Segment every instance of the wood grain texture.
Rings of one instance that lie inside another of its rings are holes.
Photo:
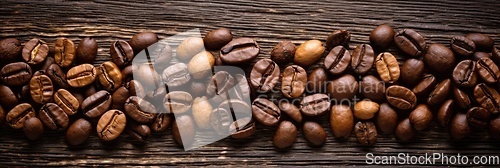
[[[88,36],[96,38],[99,44],[97,64],[109,59],[109,47],[112,41],[120,39],[128,40],[136,33],[143,31],[151,31],[164,38],[198,27],[204,34],[217,27],[230,28],[235,36],[256,38],[262,49],[259,58],[269,57],[269,52],[277,42],[286,39],[298,44],[311,39],[318,39],[324,42],[329,33],[336,29],[345,29],[350,31],[352,35],[350,49],[354,49],[357,44],[368,42],[370,31],[379,24],[388,23],[396,29],[411,28],[423,34],[429,43],[441,43],[448,45],[451,36],[472,32],[481,32],[489,35],[500,44],[500,3],[494,0],[481,2],[448,0],[440,1],[409,1],[395,2],[386,0],[378,1],[288,1],[270,0],[254,1],[246,0],[224,1],[150,1],[146,2],[132,1],[34,1],[4,0],[0,3],[0,38],[15,37],[25,42],[34,37],[39,37],[52,44],[57,37],[66,37],[78,42],[80,38]],[[430,131],[420,132],[410,143],[400,143],[391,135],[382,135],[374,147],[364,147],[359,145],[354,137],[344,141],[333,138],[325,115],[320,121],[327,131],[327,143],[320,148],[309,146],[300,133],[294,146],[288,150],[277,150],[272,144],[273,128],[258,125],[257,134],[248,139],[238,140],[228,138],[193,151],[184,151],[173,141],[170,131],[155,135],[143,146],[132,145],[127,136],[122,136],[114,143],[104,143],[94,134],[83,147],[69,147],[64,143],[64,132],[47,132],[42,140],[35,142],[29,142],[23,137],[22,132],[3,127],[0,130],[0,166],[111,166],[133,166],[142,165],[161,166],[170,165],[199,166],[240,165],[259,166],[329,166],[333,165],[346,166],[358,164],[365,165],[365,154],[370,151],[376,155],[396,155],[400,153],[419,155],[435,152],[450,155],[498,155],[500,149],[499,142],[490,139],[484,130],[475,130],[471,138],[461,141],[450,140],[446,129],[434,125]],[[401,60],[405,58],[395,47],[388,49]],[[307,67],[308,71],[323,64]]]

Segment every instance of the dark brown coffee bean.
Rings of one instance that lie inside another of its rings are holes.
[[[170,125],[172,121],[172,118],[166,113],[160,113],[156,115],[153,121],[150,126],[151,130],[152,130],[155,132],[162,132],[166,130]]]
[[[374,51],[370,45],[366,44],[359,44],[354,50],[352,54],[352,59],[350,64],[353,71],[357,74],[366,74],[372,67],[375,61],[375,58]],[[392,40],[392,35],[391,38]]]
[[[423,61],[416,59],[410,58],[405,61],[401,67],[400,72],[401,72],[400,77],[401,81],[408,85],[413,86],[419,82],[424,74],[425,69]]]
[[[229,129],[231,133],[231,137],[237,139],[241,139],[249,137],[254,134],[256,129],[255,126],[255,122],[249,117],[245,117],[247,118],[242,118],[237,120],[230,125],[229,128]]]
[[[183,63],[179,63],[172,65],[165,69],[162,74],[163,80],[167,86],[172,87],[176,87],[181,86],[185,84],[191,80],[191,76],[189,72],[188,71],[187,65]]]
[[[164,105],[164,108],[167,113],[181,114],[187,111],[191,108],[191,103],[192,105],[193,98],[188,92],[180,91],[174,91],[167,94],[166,94],[163,101]]]
[[[477,61],[477,73],[486,83],[493,84],[498,82],[500,77],[500,71],[497,65],[489,58],[482,58]]]
[[[44,75],[38,75],[33,77],[30,81],[30,90],[31,96],[33,101],[40,104],[44,104],[52,100],[52,98],[54,91],[54,87],[52,82],[48,76]]]
[[[24,127],[25,120],[29,119],[27,118],[35,117],[36,114],[35,114],[34,110],[30,104],[26,103],[23,103],[19,104],[10,110],[6,117],[6,123],[12,128],[16,129],[20,129]]]
[[[43,134],[44,130],[43,124],[42,123],[39,119],[35,117],[31,117],[31,118],[26,119],[23,129],[24,134],[29,140],[34,141],[40,139]]]
[[[76,114],[80,106],[80,104],[77,98],[72,94],[68,91],[64,89],[59,89],[54,95],[54,101],[66,114],[70,116]]]
[[[233,38],[233,36],[230,30],[226,28],[220,28],[213,30],[208,33],[207,34],[203,39],[204,44],[207,49],[210,50],[217,50],[221,49],[224,45],[228,44]]]
[[[154,119],[154,115],[156,114],[156,110],[154,106],[150,103],[143,99],[136,96],[130,96],[125,103],[124,107],[125,109],[125,113],[130,117],[136,121],[142,123],[149,123],[153,121]]]
[[[253,88],[259,91],[266,92],[270,91],[277,83],[279,79],[280,75],[280,70],[278,64],[269,59],[261,59],[254,65],[252,70],[250,74],[250,82]]]
[[[426,48],[426,42],[423,36],[414,30],[410,29],[403,29],[395,34],[394,39],[395,44],[405,53],[413,57],[418,57],[422,55],[425,52]]]
[[[375,60],[375,66],[378,73],[380,77],[384,82],[389,83],[394,83],[399,80],[400,74],[400,70],[399,65],[397,59],[390,53],[387,52],[379,54]]]
[[[482,129],[487,128],[490,118],[490,112],[487,110],[481,107],[474,107],[470,109],[469,109],[466,115],[468,122],[471,126]]]
[[[430,94],[427,100],[427,104],[432,106],[433,105],[437,105],[444,101],[448,96],[451,89],[451,81],[450,79],[446,79],[444,80],[436,86],[436,87]]]
[[[326,133],[324,129],[319,123],[315,122],[308,121],[303,124],[302,131],[305,139],[312,144],[316,146],[319,146],[324,144],[326,140]]]
[[[390,105],[386,103],[382,103],[380,106],[378,114],[376,118],[376,123],[377,127],[382,133],[391,134],[394,132],[396,127],[398,123],[398,117],[397,113],[394,109],[390,107]]]
[[[214,74],[209,81],[207,85],[207,89],[206,92],[207,96],[211,97],[215,95],[220,95],[224,94],[234,87],[235,83],[233,76],[229,73],[225,71],[219,71]]]
[[[52,130],[65,129],[67,128],[69,123],[69,119],[67,115],[57,104],[52,103],[48,103],[44,105],[40,108],[39,115],[40,119],[44,124],[46,126]]]
[[[395,32],[393,28],[390,25],[386,24],[382,24],[378,26],[373,30],[371,31],[370,36],[370,43],[373,47],[379,51],[383,51],[387,49],[393,42],[395,34]]]
[[[310,95],[303,98],[300,103],[300,107],[299,107],[302,113],[303,114],[307,116],[320,116],[324,114],[329,110],[330,106],[330,101],[329,97],[325,94],[312,94],[314,95]]]
[[[39,39],[35,38],[27,42],[24,47],[22,53],[22,57],[24,61],[31,65],[35,65],[43,63],[49,52],[49,48],[47,44],[43,41]]]
[[[305,67],[313,64],[320,60],[323,56],[325,49],[322,42],[318,40],[309,40],[299,45],[295,52],[294,60],[293,62],[298,65],[301,66]]]
[[[296,48],[295,44],[290,41],[286,40],[277,44],[272,50],[270,54],[271,56],[271,60],[272,60],[278,64],[283,65],[293,61],[295,53]]]
[[[130,123],[127,129],[128,134],[137,142],[142,143],[146,141],[151,135],[151,130],[148,125],[140,124],[136,123],[132,123],[131,125]]]
[[[430,44],[424,56],[424,60],[426,67],[430,68],[430,69],[437,74],[443,73],[447,73],[452,69],[455,64],[455,57],[453,52],[447,47],[441,44]]]
[[[135,66],[135,68],[138,66],[134,65],[129,65],[122,69],[121,74],[122,72],[122,79],[123,77],[122,82],[124,83],[128,82],[134,78],[133,75],[133,70]]]
[[[70,69],[67,73],[66,78],[69,85],[73,87],[78,88],[86,86],[94,82],[95,78],[96,78],[97,72],[93,65],[89,64],[81,64]]]
[[[81,107],[84,113],[84,115],[90,118],[96,118],[100,116],[106,112],[109,108],[111,106],[112,98],[110,93],[106,91],[102,90],[88,97],[81,103]]]
[[[256,98],[252,103],[252,113],[254,118],[261,123],[267,126],[274,126],[278,125],[279,122],[281,117],[281,112],[279,108],[272,102],[266,99],[262,98]]]
[[[330,82],[328,82],[327,89],[327,93],[329,94],[330,98],[336,101],[338,101],[347,100],[352,98],[357,94],[359,85],[355,78],[351,75],[350,74],[346,74]]]
[[[472,55],[475,51],[476,47],[473,41],[469,39],[464,36],[455,36],[451,39],[450,44],[450,48],[457,54],[463,56],[468,56]]]
[[[278,127],[275,134],[274,133],[273,142],[274,146],[278,148],[287,148],[291,146],[295,143],[297,135],[297,131],[298,132],[296,127],[292,122],[288,121],[282,121]]]
[[[66,75],[59,65],[55,64],[51,64],[45,71],[46,71],[46,75],[56,84],[60,87],[63,88],[68,88],[69,86],[67,82]]]
[[[483,83],[476,85],[474,89],[474,97],[477,103],[482,107],[486,109],[492,113],[493,114],[497,114],[500,110],[500,96],[498,92],[493,88]]]
[[[111,141],[115,139],[122,133],[125,128],[127,121],[126,122],[126,117],[124,113],[118,110],[110,110],[108,111],[102,115],[98,122],[97,127],[97,133],[100,138],[105,141]]]
[[[386,87],[385,89],[385,84],[376,77],[372,75],[367,75],[362,78],[362,81],[359,82],[360,92],[362,96],[371,100],[376,101],[384,99]]]
[[[106,61],[99,66],[95,68],[96,72],[97,72],[96,76],[98,80],[103,87],[105,89],[109,91],[113,91],[115,90],[122,85],[122,75],[120,70],[117,65],[112,62],[108,61]]]
[[[305,70],[301,67],[297,65],[293,65],[286,67],[283,72],[281,84],[281,91],[285,97],[290,98],[297,98],[301,96],[304,92],[306,87],[307,79],[307,74]]]
[[[455,102],[451,99],[449,99],[444,102],[439,109],[437,116],[438,123],[443,127],[448,127],[449,123],[449,122],[454,114],[454,110]]]
[[[172,126],[172,134],[175,141],[179,144],[184,146],[185,148],[191,146],[194,140],[196,132],[196,129],[195,124],[192,118],[188,115],[183,115],[179,116],[176,116],[176,118]]]
[[[500,117],[496,117],[498,118],[495,118],[491,120],[490,119],[489,128],[489,134],[491,138],[496,139],[500,139]]]
[[[494,44],[494,42],[492,38],[487,35],[479,33],[470,33],[464,36],[472,41],[473,41],[476,46],[476,51],[481,51],[490,52]]]
[[[75,146],[83,144],[88,138],[90,135],[92,131],[92,126],[90,122],[82,118],[76,120],[68,129],[66,133],[66,140],[69,145]]]
[[[386,98],[389,104],[390,104],[399,109],[403,110],[407,110],[412,108],[416,106],[417,100],[417,98],[413,92],[407,88],[402,86],[394,85],[389,87],[388,87],[386,91]]]
[[[310,93],[312,92],[317,93],[325,93],[326,91],[326,86],[328,78],[328,77],[324,68],[316,68],[308,75],[307,88],[307,92]]]
[[[220,53],[221,60],[226,64],[230,65],[233,64],[237,64],[246,63],[257,57],[260,51],[260,47],[259,46],[255,40],[250,38],[236,38],[221,48]]]
[[[291,118],[295,121],[299,123],[303,122],[302,121],[302,116],[300,111],[298,107],[297,108],[294,104],[287,102],[281,102],[279,106],[281,111],[288,115]]]
[[[18,104],[18,99],[10,88],[4,85],[0,85],[0,97],[1,97],[0,101],[0,105],[6,109],[6,110],[10,109]]]
[[[130,45],[126,41],[122,40],[118,40],[118,41],[113,42],[111,46],[110,47],[110,54],[112,58],[112,60],[117,66],[122,67],[126,66],[131,64],[134,57],[134,51]]]
[[[78,63],[88,63],[90,64],[94,62],[97,55],[98,49],[98,45],[95,39],[91,37],[86,37],[80,41],[76,50],[76,56]]]
[[[477,76],[475,72],[476,70],[476,64],[474,61],[470,60],[464,60],[457,64],[457,65],[454,69],[452,74],[452,78],[455,84],[462,87],[471,87],[477,84]]]
[[[75,45],[71,40],[64,38],[58,38],[55,43],[54,52],[54,59],[56,63],[62,67],[68,67],[72,64],[76,57],[75,55],[76,53],[76,49]]]
[[[158,43],[158,37],[155,33],[151,32],[143,32],[136,34],[130,39],[129,44],[132,48],[135,54],[137,54],[141,51],[145,49],[149,46],[155,44],[157,41]]]
[[[342,46],[347,47],[351,37],[350,32],[346,30],[335,30],[327,37],[326,42],[326,46],[327,50],[331,50],[333,48],[337,46]]]
[[[359,143],[363,145],[370,145],[370,146],[375,144],[377,139],[377,130],[375,126],[372,122],[362,122],[360,121],[355,125],[354,132]]]
[[[351,61],[351,55],[347,49],[341,46],[337,46],[332,49],[326,57],[324,63],[325,68],[327,69],[330,74],[334,75],[338,75],[343,73],[347,68],[347,67]]]
[[[459,88],[458,87],[454,87],[453,90],[454,98],[455,102],[458,106],[459,107],[463,109],[469,109],[471,106],[472,102],[469,95],[463,91]]]
[[[18,39],[14,38],[7,38],[0,41],[0,59],[6,61],[6,62],[10,62],[18,58],[19,55],[21,54],[23,47]]]
[[[331,130],[333,134],[336,138],[347,139],[350,135],[353,129],[354,125],[354,119],[352,111],[349,106],[343,105],[337,104],[339,105],[334,105],[331,107],[330,120],[329,119],[330,123]]]
[[[32,76],[32,71],[29,65],[23,62],[14,62],[16,63],[11,63],[4,66],[3,67],[0,71],[0,76],[3,82],[8,85],[13,86],[18,86],[23,85],[29,82]]]
[[[427,96],[435,87],[437,84],[437,79],[431,74],[425,74],[422,78],[422,79],[412,90],[412,92],[414,92],[416,96],[421,97]]]
[[[458,140],[462,139],[470,135],[471,131],[471,128],[467,120],[466,114],[458,113],[452,118],[452,119],[450,123],[450,134],[451,138]]]
[[[29,84],[27,85],[25,85],[21,87],[19,91],[14,95],[16,96],[18,100],[23,101],[30,101],[31,96],[30,92],[30,88]],[[1,102],[0,104],[1,106]]]
[[[40,70],[45,70],[48,74],[48,67],[53,64],[55,64],[55,61],[53,57],[47,57],[41,67]]]
[[[409,117],[410,121],[413,126],[417,131],[421,131],[425,129],[429,128],[430,125],[433,119],[433,115],[428,106],[424,104],[420,104],[410,113]]]
[[[407,118],[400,122],[396,128],[395,135],[399,140],[403,141],[407,141],[411,139],[415,136],[416,132],[416,131],[411,124],[409,119]]]
[[[131,81],[117,89],[112,95],[112,104],[111,108],[114,109],[124,110],[125,101],[131,96],[137,96],[141,98],[144,98],[146,94],[145,95],[144,89],[141,84],[134,80],[131,80]]]
[[[492,55],[491,59],[498,65],[500,65],[500,45],[498,45],[494,47],[492,51]]]
[[[477,61],[482,58],[485,57],[492,59],[493,59],[491,54],[490,53],[482,52],[474,52],[473,57],[472,55],[472,60],[475,61]]]

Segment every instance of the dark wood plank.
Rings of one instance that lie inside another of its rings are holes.
[[[423,33],[429,43],[442,43],[447,45],[453,35],[475,32],[487,33],[498,43],[500,39],[500,20],[499,3],[495,1],[458,1],[454,0],[436,1],[405,2],[379,1],[293,1],[288,2],[272,0],[254,1],[245,0],[227,1],[151,1],[147,2],[129,1],[23,1],[5,0],[0,2],[0,38],[16,37],[24,42],[34,37],[39,37],[51,43],[58,37],[66,37],[78,41],[80,37],[89,36],[96,38],[99,44],[99,54],[96,64],[109,59],[109,46],[112,40],[129,39],[133,34],[143,31],[153,31],[163,38],[198,27],[203,34],[217,27],[226,27],[231,29],[237,37],[254,37],[263,48],[259,58],[269,57],[269,52],[278,41],[288,39],[298,44],[310,39],[324,40],[330,32],[336,29],[346,29],[352,32],[351,50],[358,44],[368,42],[368,35],[375,26],[382,23],[389,23],[396,29],[411,28]],[[103,143],[94,134],[83,147],[68,147],[64,141],[62,132],[47,132],[41,141],[30,143],[23,136],[21,132],[4,127],[0,129],[0,162],[5,166],[54,165],[58,166],[131,165],[178,165],[201,166],[223,165],[286,166],[320,166],[365,164],[365,154],[370,151],[376,155],[396,155],[401,152],[416,155],[435,152],[450,155],[498,155],[500,148],[497,141],[491,140],[483,130],[475,130],[471,138],[461,141],[449,140],[446,129],[435,126],[429,131],[422,132],[410,143],[400,143],[391,135],[384,135],[379,138],[376,146],[369,148],[360,146],[353,137],[343,142],[332,137],[326,115],[320,120],[328,132],[327,144],[319,148],[310,147],[300,134],[292,149],[281,151],[274,148],[271,139],[275,129],[258,125],[258,133],[247,140],[236,140],[228,138],[194,151],[185,151],[173,142],[170,131],[154,135],[145,146],[133,146],[125,135],[114,143]],[[397,55],[399,60],[403,60],[403,56],[395,47],[388,50]],[[310,71],[323,63],[306,68]]]

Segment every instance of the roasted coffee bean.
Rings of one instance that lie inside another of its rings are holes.
[[[415,136],[416,132],[416,131],[411,124],[409,119],[407,118],[400,122],[396,128],[395,135],[399,140],[403,141],[407,141],[411,139]]]
[[[308,40],[300,45],[296,50],[293,62],[298,65],[305,67],[311,65],[316,62],[322,57],[325,50],[325,48],[320,40]]]
[[[240,139],[249,137],[254,134],[256,129],[255,126],[255,122],[249,117],[245,117],[247,118],[242,118],[237,120],[230,125],[229,128],[229,129],[231,133],[231,137],[236,139]]]
[[[307,79],[307,74],[305,70],[301,67],[296,65],[293,65],[286,67],[283,72],[281,86],[281,90],[284,96],[288,98],[297,98],[301,96],[304,92],[306,87]]]
[[[291,118],[295,121],[299,123],[301,123],[303,119],[302,116],[302,115],[298,107],[291,103],[287,102],[280,102],[279,106],[281,111],[288,115]]]
[[[201,79],[206,77],[212,74],[212,70],[214,66],[215,60],[215,58],[210,52],[204,51],[197,54],[189,61],[188,66],[188,70],[191,75],[196,79]]]
[[[157,86],[161,79],[159,74],[156,71],[153,66],[153,64],[144,63],[139,65],[135,67],[135,66],[132,67],[133,75],[132,74],[133,79],[138,81],[146,90],[146,92],[151,91],[157,88],[159,86]]]
[[[64,88],[68,88],[69,86],[67,82],[66,75],[59,65],[57,64],[53,64],[51,65],[45,69],[46,73],[47,76],[51,79],[53,83],[57,84],[59,87]]]
[[[354,73],[362,75],[362,74],[366,74],[372,67],[375,61],[375,58],[374,51],[370,45],[368,44],[359,44],[354,50],[351,57],[352,57],[351,64],[350,62],[351,68],[354,72]],[[391,38],[392,40],[392,35]]]
[[[6,62],[10,62],[18,58],[19,55],[21,54],[23,47],[21,43],[18,39],[14,38],[7,38],[0,41],[0,59],[6,61]]]
[[[17,92],[19,93],[16,93],[16,96],[18,100],[23,101],[29,101],[31,97],[30,89],[30,85],[28,84],[29,85],[25,85],[21,87],[20,91]],[[1,106],[1,102],[0,104]]]
[[[373,30],[371,31],[370,36],[370,43],[373,47],[379,51],[383,51],[387,49],[393,42],[395,34],[395,32],[393,28],[390,25],[386,24],[382,24],[378,26]]]
[[[401,81],[406,84],[413,86],[419,82],[424,74],[425,69],[423,61],[416,59],[410,58],[405,61],[401,67],[400,72],[401,72],[400,77]]]
[[[15,95],[13,91],[8,87],[4,85],[0,85],[0,97],[1,97],[0,101],[0,105],[6,109],[10,109],[18,104],[18,99]]]
[[[463,56],[468,56],[472,55],[475,51],[476,47],[473,41],[469,39],[464,36],[454,36],[451,40],[450,44],[450,48],[457,54]]]
[[[302,131],[305,139],[312,144],[316,146],[318,146],[323,145],[326,141],[326,133],[324,129],[320,124],[315,122],[308,121],[303,124]]]
[[[490,119],[490,112],[484,108],[480,107],[474,107],[469,109],[466,115],[467,119],[469,124],[474,127],[483,129],[487,127]]]
[[[327,37],[326,42],[327,50],[331,50],[333,48],[337,46],[342,46],[347,47],[351,37],[350,32],[346,30],[335,30]]]
[[[431,74],[425,74],[422,78],[422,79],[412,90],[412,92],[414,92],[416,96],[421,97],[427,96],[435,87],[437,84],[437,79]]]
[[[385,95],[385,90],[386,90],[384,82],[379,80],[378,78],[372,75],[367,75],[362,78],[362,81],[359,82],[360,92],[362,96],[371,100],[377,101],[383,99]]]
[[[97,72],[93,65],[89,64],[81,64],[70,69],[67,73],[66,78],[69,85],[73,87],[78,88],[86,86],[94,82],[95,78],[96,78]]]
[[[153,121],[154,120],[154,116],[157,112],[155,108],[152,104],[141,98],[136,96],[130,96],[126,101],[124,106],[125,112],[127,115],[136,121],[140,123],[149,123]]]
[[[259,46],[255,40],[250,38],[236,38],[221,48],[220,53],[221,60],[226,64],[232,65],[233,64],[239,64],[246,63],[257,57],[260,51],[260,47]]]
[[[490,52],[494,44],[494,42],[492,38],[487,35],[479,33],[470,33],[464,36],[472,41],[473,41],[476,47],[476,51],[481,51]]]
[[[122,133],[125,128],[127,121],[126,122],[126,117],[124,113],[118,110],[109,110],[101,116],[98,122],[97,127],[97,133],[100,138],[105,141],[111,141],[115,139]]]
[[[110,47],[110,54],[112,58],[112,61],[118,66],[123,67],[131,64],[134,57],[134,51],[130,45],[129,44],[129,43],[123,40],[120,40],[113,42],[111,46]]]
[[[459,107],[463,109],[469,109],[471,106],[472,102],[469,95],[465,92],[460,89],[461,88],[455,87],[453,89],[454,98],[455,102],[458,106]]]
[[[379,54],[375,60],[375,66],[378,73],[380,77],[384,82],[389,83],[394,83],[399,80],[400,74],[400,70],[399,65],[397,59],[390,53],[387,52]]]
[[[183,115],[179,116],[176,116],[176,118],[172,126],[172,134],[175,141],[179,144],[184,146],[185,147],[189,147],[193,143],[195,136],[196,131],[195,124],[192,118],[188,115]]]
[[[163,102],[164,108],[167,113],[181,114],[187,111],[191,108],[191,103],[192,105],[193,98],[188,92],[180,91],[172,91],[165,95]]]
[[[236,99],[230,99],[223,101],[218,107],[218,109],[226,109],[228,112],[233,113],[234,113],[235,116],[239,118],[251,117],[252,111],[252,110],[249,104],[245,101],[240,100]]]
[[[43,41],[39,39],[35,38],[27,42],[24,47],[22,51],[22,57],[24,61],[31,65],[35,65],[43,63],[49,52],[49,48],[47,44]]]
[[[161,72],[170,66],[170,62],[172,59],[173,55],[173,51],[171,47],[167,44],[163,44],[164,46],[158,50],[155,58],[154,56],[154,62],[153,60],[154,66],[154,68],[157,70],[155,71]]]
[[[462,139],[470,135],[471,131],[471,128],[467,120],[466,114],[458,113],[452,118],[452,119],[450,123],[450,134],[451,138],[458,140]]]
[[[198,37],[189,37],[185,39],[179,44],[179,45],[176,50],[176,57],[182,62],[189,62],[193,57],[195,55],[203,51],[204,51],[204,43],[202,38]]]
[[[95,39],[91,37],[86,37],[80,41],[76,50],[76,56],[77,62],[83,64],[83,63],[87,63],[90,64],[94,62],[98,52],[98,45]]]
[[[457,64],[457,65],[454,69],[452,74],[452,78],[455,84],[462,87],[471,87],[477,84],[477,76],[475,72],[476,70],[476,64],[474,61],[470,60],[464,60]]]
[[[102,90],[88,97],[81,103],[81,107],[84,113],[84,115],[90,118],[96,118],[100,116],[108,110],[111,105],[112,99],[111,94],[106,91]]]
[[[347,67],[351,61],[351,55],[347,49],[341,46],[337,46],[332,49],[326,57],[324,63],[325,68],[327,69],[330,74],[334,75],[338,75],[343,73],[347,68]]]
[[[54,101],[66,114],[70,116],[76,114],[80,106],[79,102],[76,97],[68,91],[64,89],[59,89],[54,95]]]
[[[11,86],[18,86],[23,85],[29,82],[32,76],[32,71],[29,65],[23,62],[14,62],[16,63],[11,63],[4,66],[3,67],[0,71],[0,76],[3,82],[4,83]]]
[[[166,86],[162,85],[164,86],[159,86],[159,87],[152,91],[146,92],[146,97],[145,95],[144,99],[152,103],[153,104],[159,104],[163,103],[163,98],[164,100],[166,93],[167,95],[167,90]]]
[[[378,136],[376,126],[371,122],[362,122],[360,121],[355,125],[354,132],[359,143],[363,145],[370,145],[370,146],[375,144]]]
[[[274,126],[278,125],[279,122],[281,117],[281,112],[279,108],[272,102],[269,100],[262,98],[256,98],[252,103],[252,113],[254,118],[261,123],[267,126]]]
[[[47,57],[41,67],[40,70],[45,70],[48,74],[48,67],[53,64],[55,64],[55,61],[53,57]]]
[[[54,59],[56,63],[62,67],[68,67],[72,64],[76,57],[75,55],[76,53],[76,49],[75,44],[71,40],[64,38],[58,38],[55,43],[54,52]]]
[[[403,29],[395,34],[394,39],[395,44],[405,53],[413,57],[418,57],[422,55],[425,52],[427,44],[423,36],[414,30],[410,29]]]
[[[221,49],[224,45],[228,44],[233,38],[233,36],[230,30],[226,28],[220,28],[213,30],[206,34],[203,40],[205,47],[209,50],[217,50]]]
[[[409,118],[411,123],[415,129],[415,130],[420,131],[429,128],[430,125],[433,119],[433,115],[428,106],[424,104],[420,104],[410,113]]]
[[[53,103],[48,103],[44,105],[40,108],[39,115],[40,119],[44,124],[45,126],[52,130],[65,129],[68,127],[69,123],[69,119],[67,115],[57,104]]]
[[[271,56],[271,60],[272,60],[278,64],[283,65],[293,61],[296,49],[296,48],[295,44],[288,40],[286,40],[277,44],[272,50],[270,54]]]
[[[106,61],[99,66],[95,68],[97,73],[97,78],[102,86],[103,86],[103,88],[109,91],[113,91],[115,90],[122,85],[122,75],[120,70],[117,65],[112,62],[108,61]]]
[[[328,78],[328,76],[326,73],[325,69],[320,67],[315,69],[308,75],[307,88],[307,92],[321,93],[325,93],[326,91],[326,86]]]
[[[490,120],[489,127],[489,134],[491,138],[496,139],[500,139],[500,119],[498,116],[497,118],[493,118],[495,119]]]
[[[443,127],[448,127],[450,119],[454,114],[454,108],[455,104],[454,100],[450,99],[444,102],[439,109],[437,116],[438,123]]]
[[[111,108],[114,109],[124,110],[124,105],[127,99],[131,96],[137,96],[140,98],[144,98],[146,94],[141,84],[134,80],[132,80],[123,86],[122,86],[115,91],[112,95],[112,104]]]
[[[224,94],[234,87],[235,83],[235,80],[231,74],[225,71],[219,71],[214,74],[208,82],[206,92],[207,96],[211,97],[215,95],[219,95]]]
[[[39,118],[33,117],[29,117],[31,118],[26,119],[23,129],[24,134],[29,140],[34,141],[35,141],[41,138],[42,134],[43,136],[44,128],[42,123]]]
[[[183,63],[179,63],[172,65],[165,69],[162,74],[163,81],[165,82],[167,86],[172,87],[182,86],[183,85],[190,81],[191,77],[191,76],[188,71],[187,65]]]
[[[269,59],[261,59],[254,65],[252,70],[250,74],[250,82],[253,88],[259,91],[266,92],[270,91],[277,83],[279,79],[280,75],[280,69],[278,65],[276,63]]]
[[[129,65],[122,69],[121,74],[122,72],[122,82],[125,83],[129,82],[129,81],[134,79],[133,74],[133,69],[137,67],[138,66],[133,65]]]
[[[482,58],[485,57],[492,59],[493,59],[491,54],[490,53],[482,52],[474,52],[473,57],[472,55],[472,60],[475,61],[477,61]]]
[[[73,95],[78,101],[80,105],[80,109],[83,109],[81,107],[85,98],[84,97],[82,94],[78,93],[72,93]]]
[[[230,109],[221,108],[217,108],[213,110],[213,111],[210,115],[210,124],[212,128],[217,134],[222,135],[226,135],[228,134],[230,130],[229,129],[230,126],[233,122],[232,113],[231,115]],[[238,128],[242,125],[238,124]],[[236,129],[233,131],[236,132]]]
[[[437,105],[443,102],[448,96],[451,89],[451,81],[450,79],[446,79],[444,80],[436,86],[436,88],[432,91],[427,99],[427,104],[432,106],[433,105]]]
[[[350,99],[354,97],[357,94],[359,85],[355,78],[351,75],[350,74],[346,74],[330,82],[328,82],[327,89],[327,93],[329,94],[330,98],[334,100],[339,101]]]
[[[374,117],[379,110],[379,104],[376,103],[368,100],[362,100],[364,101],[357,102],[355,106],[354,107],[354,116],[358,119],[364,120],[368,120]]]
[[[296,127],[292,122],[288,121],[282,121],[278,127],[275,134],[274,133],[273,142],[274,146],[278,148],[287,148],[293,145],[294,142],[296,141],[297,133],[298,132]]]
[[[198,128],[203,129],[210,129],[211,127],[210,121],[210,116],[213,110],[213,108],[211,102],[207,99],[208,98],[204,96],[202,97],[198,97],[193,100],[192,109],[192,114],[193,118],[195,121]]]
[[[347,139],[349,137],[354,126],[354,119],[353,114],[349,106],[338,104],[340,105],[334,105],[331,107],[330,120],[329,119],[330,123],[331,130],[334,136],[337,138]]]
[[[33,77],[30,81],[30,93],[33,101],[40,104],[44,104],[52,100],[52,98],[54,91],[54,87],[52,82],[48,76],[44,75],[38,75]]]
[[[386,91],[386,98],[389,104],[390,104],[399,109],[403,110],[407,110],[412,108],[416,106],[417,100],[417,98],[413,92],[407,88],[402,86],[394,85],[389,87],[388,87]]]
[[[307,116],[320,116],[324,114],[329,110],[330,106],[330,101],[329,97],[325,94],[312,94],[314,95],[310,95],[303,98],[300,103],[300,107],[299,107],[302,113],[303,114]]]
[[[128,134],[137,142],[141,143],[146,141],[151,135],[151,130],[148,125],[133,123],[134,124],[129,124],[129,126],[127,130]]]
[[[130,39],[129,44],[132,48],[135,54],[136,54],[145,49],[149,46],[155,44],[157,41],[158,43],[158,37],[155,33],[149,32],[142,32],[137,34],[136,34]]]
[[[83,88],[83,95],[86,97],[88,97],[94,94],[98,91],[95,85],[90,85]]]
[[[66,133],[66,140],[69,145],[75,146],[83,144],[88,138],[90,135],[92,131],[92,126],[90,122],[82,118],[76,120],[68,129]]]
[[[483,83],[480,84],[476,85],[474,89],[474,97],[476,101],[481,107],[485,108],[493,114],[497,114],[500,110],[500,96],[498,92],[493,88]]]
[[[394,132],[396,127],[398,123],[398,117],[397,113],[394,109],[390,107],[390,105],[386,103],[382,103],[380,106],[378,114],[376,117],[376,125],[379,130],[383,133],[390,134]]]
[[[498,65],[500,65],[500,46],[498,45],[494,47],[492,51],[492,55],[491,59]]]
[[[493,84],[498,82],[500,77],[500,71],[497,65],[489,58],[482,58],[477,61],[477,73],[486,83]]]
[[[250,98],[251,92],[247,79],[244,74],[236,74],[234,76],[236,84],[233,89],[230,90],[230,97],[242,100],[246,100]]]
[[[153,121],[150,125],[151,130],[152,130],[155,132],[162,132],[166,130],[170,125],[172,121],[171,116],[166,113],[160,113],[156,115]]]
[[[30,104],[26,103],[22,103],[20,104],[19,104],[10,110],[8,114],[6,116],[6,123],[12,128],[16,129],[20,129],[24,127],[25,120],[29,119],[27,118],[35,117],[36,114],[35,114],[34,110]]]
[[[452,69],[455,64],[455,57],[453,52],[447,47],[441,44],[430,44],[425,54],[423,59],[427,68],[429,68],[433,72],[437,74],[441,74],[448,73]]]

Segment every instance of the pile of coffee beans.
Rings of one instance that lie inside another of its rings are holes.
[[[204,38],[196,37],[185,38],[175,49],[166,44],[148,62],[134,63],[137,55],[159,41],[158,36],[150,32],[137,33],[129,41],[119,40],[112,42],[109,53],[111,60],[93,66],[98,52],[97,40],[88,37],[81,39],[77,45],[70,39],[59,37],[51,48],[44,40],[35,38],[23,43],[14,38],[0,40],[0,57],[3,61],[0,70],[0,123],[15,129],[22,129],[29,140],[38,140],[43,134],[44,130],[65,131],[67,143],[71,145],[82,145],[90,135],[96,133],[104,141],[113,141],[125,132],[136,142],[145,142],[152,132],[163,132],[171,125],[175,141],[182,145],[193,144],[197,130],[213,131],[218,134],[230,133],[233,138],[247,138],[256,132],[255,121],[269,127],[277,127],[272,142],[277,148],[288,148],[295,143],[299,129],[311,146],[320,146],[325,143],[327,134],[321,124],[321,117],[328,116],[333,136],[338,139],[347,139],[353,134],[361,145],[375,145],[378,134],[393,134],[401,141],[411,140],[418,131],[428,130],[434,122],[449,129],[450,137],[454,139],[464,139],[474,130],[488,130],[492,138],[500,138],[500,96],[498,92],[500,85],[500,47],[487,35],[475,33],[452,37],[449,46],[441,44],[428,44],[423,35],[411,29],[404,29],[397,32],[389,25],[384,24],[375,28],[370,34],[370,42],[358,45],[352,51],[349,45],[351,34],[346,30],[335,30],[326,38],[325,43],[318,40],[309,40],[297,46],[293,42],[286,40],[279,43],[271,50],[269,58],[255,60],[261,52],[260,46],[253,38],[235,37],[229,29],[221,28],[208,32]],[[228,65],[244,67],[254,61],[256,62],[250,71],[245,74],[233,74],[228,71],[214,71],[214,66]],[[386,50],[394,45],[405,55],[398,57],[405,59],[401,66],[393,54]],[[245,116],[234,121],[234,114]],[[244,97],[251,97],[250,104],[244,101]]]

